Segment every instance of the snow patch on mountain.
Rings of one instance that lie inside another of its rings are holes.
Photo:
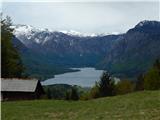
[[[82,33],[77,31],[71,30],[67,31],[63,30],[58,32],[61,32],[65,34],[73,36],[86,37],[92,37],[101,36],[112,35],[116,35],[121,34],[119,32],[105,33],[98,34],[94,33]]]
[[[73,36],[86,37],[94,37],[98,35],[94,33],[88,34],[90,33],[82,33],[77,31],[71,30],[67,31],[63,30],[58,32],[61,32],[65,34]]]
[[[33,26],[27,25],[15,25],[17,26],[12,26],[10,27],[14,29],[14,34],[16,35],[20,35],[21,34],[26,35],[30,34],[34,31],[36,30]]]
[[[22,43],[27,44],[33,43],[40,44],[44,44],[49,40],[54,39],[55,42],[59,42],[58,41],[59,34],[57,33],[62,33],[70,36],[85,37],[91,37],[102,36],[111,35],[115,35],[119,34],[118,32],[114,32],[110,34],[110,33],[97,34],[93,33],[83,33],[76,31],[72,30],[66,31],[65,30],[59,31],[55,31],[51,29],[36,28],[32,26],[28,25],[15,25],[10,27],[14,29],[14,31],[13,32],[16,37],[21,40]],[[71,46],[74,44],[72,43],[69,45]]]
[[[56,32],[56,31],[52,30],[53,29],[41,28],[36,28],[32,26],[28,25],[14,25],[16,26],[12,26],[10,27],[14,29],[14,34],[17,36],[21,35],[25,35],[27,36],[28,34],[31,35],[35,33],[36,32],[43,32],[43,31],[51,33]],[[60,30],[62,31],[57,31],[58,32],[59,32],[69,35],[76,36],[85,37],[89,36],[87,37],[91,36],[89,37],[102,36],[114,34],[116,35],[120,33],[117,32],[109,33],[95,34],[97,33],[82,33],[74,30],[70,30],[66,31],[67,30]],[[58,37],[57,35],[56,37]]]
[[[20,39],[21,42],[25,43],[29,43],[29,41],[36,42],[37,44],[41,44],[40,43],[44,41],[42,40],[44,36],[43,37],[40,33],[39,35],[35,37],[35,36],[37,33],[48,32],[48,33],[52,32],[52,30],[46,29],[39,29],[29,25],[14,25],[16,26],[12,26],[10,27],[14,29],[13,34],[19,39]]]

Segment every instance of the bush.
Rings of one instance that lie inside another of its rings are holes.
[[[149,72],[145,74],[144,79],[144,89],[149,90],[155,90],[160,89],[160,61],[157,59],[153,65],[153,67],[148,71]]]
[[[100,97],[100,92],[99,87],[97,81],[95,85],[90,91],[90,98],[96,98]]]
[[[149,72],[145,75],[144,80],[144,89],[149,90],[155,90],[160,89],[160,70],[158,68],[154,67],[153,68],[149,70]]]
[[[134,91],[134,86],[133,82],[132,82],[128,80],[122,80],[116,84],[115,89],[116,94],[126,94]]]
[[[80,100],[87,100],[91,99],[91,97],[90,92],[86,92],[84,93],[80,96]]]

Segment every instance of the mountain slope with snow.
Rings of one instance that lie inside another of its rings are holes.
[[[125,34],[111,35],[94,35],[82,34],[78,32],[72,31],[54,31],[46,29],[38,29],[31,26],[22,25],[14,26],[15,30],[14,33],[17,39],[19,39],[26,47],[30,51],[29,53],[21,52],[26,65],[32,70],[36,63],[41,63],[37,66],[42,66],[45,64],[51,67],[59,66],[68,68],[75,67],[96,67],[100,69],[108,70],[112,73],[127,75],[136,75],[140,73],[145,71],[151,65],[154,60],[160,57],[160,21],[142,21],[133,28],[128,30]],[[38,70],[41,71],[41,67],[34,67],[35,71],[39,68]],[[29,59],[33,57],[35,59]],[[30,58],[27,57],[30,56]]]
[[[66,31],[64,30],[60,31],[56,31],[49,29],[42,29],[36,28],[32,26],[28,25],[13,25],[15,26],[10,27],[14,29],[14,35],[19,39],[25,44],[27,44],[26,39],[27,39],[29,40],[27,41],[32,40],[32,42],[34,42],[38,44],[44,43],[48,40],[46,39],[50,39],[47,37],[49,36],[56,33],[62,33],[70,36],[83,37],[95,37],[99,36],[103,37],[101,36],[112,35],[117,35],[118,33],[119,32],[114,32],[110,34],[108,33],[97,34],[95,33],[83,33],[76,31],[72,30]],[[43,35],[43,34],[49,34],[44,36]],[[58,36],[59,35],[55,36],[58,37]],[[38,35],[41,34],[40,36]],[[43,37],[43,41],[42,39]],[[44,38],[45,37],[47,38]],[[32,39],[33,38],[35,39]]]

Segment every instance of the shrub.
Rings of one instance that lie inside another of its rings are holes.
[[[155,90],[160,89],[160,70],[158,68],[154,67],[153,68],[149,70],[149,72],[145,75],[144,80],[144,89],[149,90]]]
[[[126,94],[134,91],[134,86],[133,82],[132,82],[128,80],[122,80],[116,84],[115,89],[116,94]]]
[[[86,92],[84,93],[80,96],[80,100],[87,100],[91,99],[91,97],[90,92]]]
[[[96,98],[100,97],[100,92],[99,87],[97,82],[96,82],[94,87],[90,90],[90,98]]]

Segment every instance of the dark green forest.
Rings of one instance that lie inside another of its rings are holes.
[[[12,23],[11,24],[11,19],[10,17],[6,17],[6,18],[1,20],[1,77],[4,78],[19,78],[24,77],[23,75],[24,67],[21,60],[20,55],[16,49],[16,48],[13,47],[12,41],[11,41],[13,37],[13,32],[12,34],[13,29],[10,28],[10,27]]]

